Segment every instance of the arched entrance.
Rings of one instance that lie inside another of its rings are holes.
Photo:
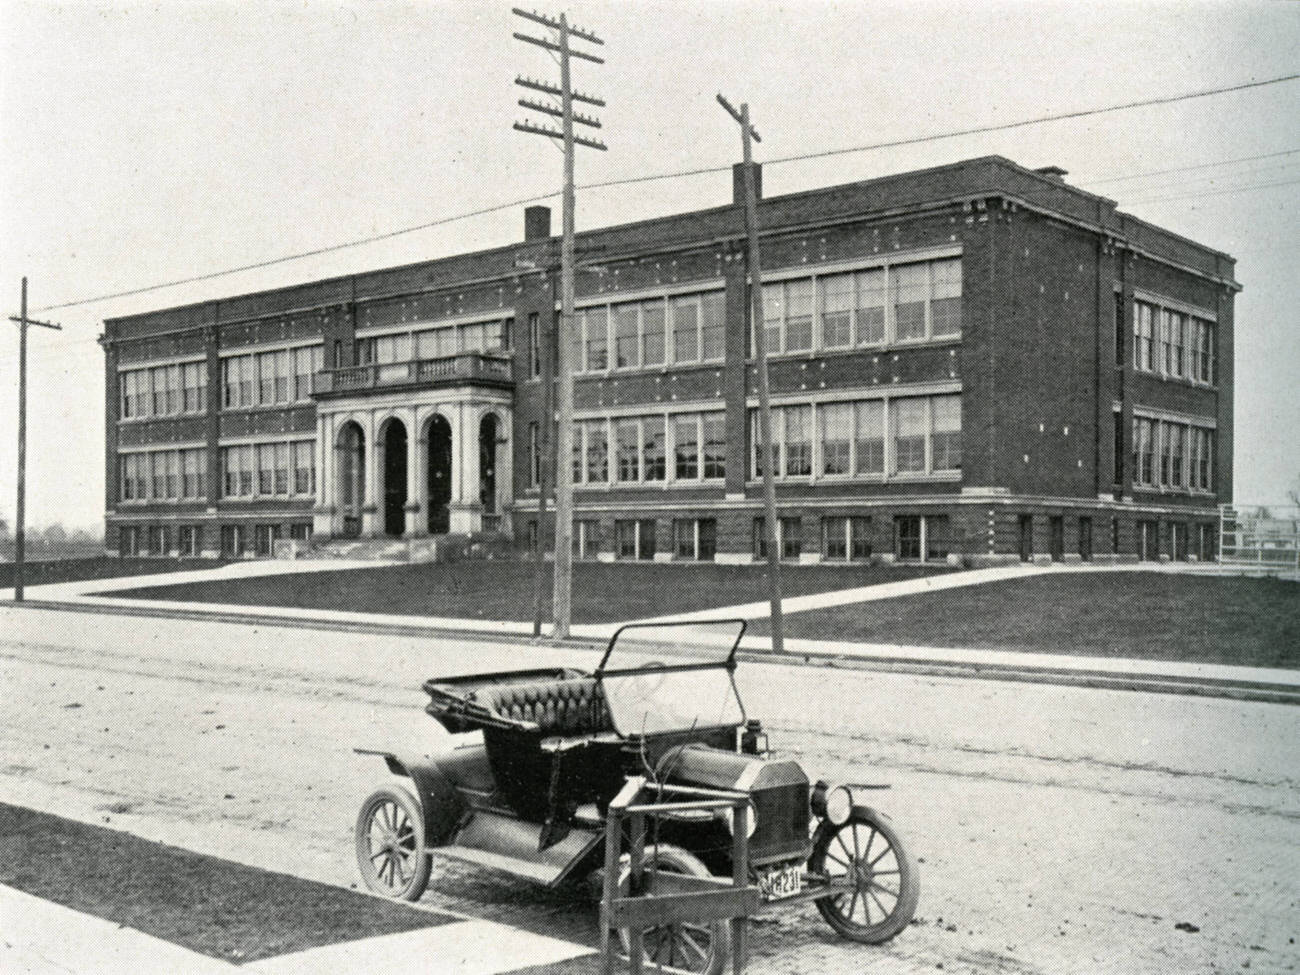
[[[391,419],[385,423],[379,437],[383,446],[384,502],[384,532],[391,536],[401,536],[405,529],[405,507],[407,503],[408,439],[406,428],[400,420]]]
[[[436,414],[431,419],[428,430],[428,462],[427,483],[428,505],[428,530],[430,534],[444,534],[450,531],[450,503],[452,495],[452,433],[450,425],[443,416]]]
[[[359,537],[361,532],[362,511],[365,501],[365,440],[364,433],[356,422],[350,421],[341,426],[335,448],[335,480],[338,487],[341,523],[340,534],[345,537]]]
[[[489,412],[481,419],[479,435],[480,457],[480,501],[484,515],[493,515],[497,513],[496,469],[498,429],[498,421],[495,414]]]

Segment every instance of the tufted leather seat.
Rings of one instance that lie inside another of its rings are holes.
[[[605,700],[593,678],[577,678],[567,680],[505,685],[480,692],[478,702],[504,718],[535,723],[543,736],[594,734],[614,730]]]

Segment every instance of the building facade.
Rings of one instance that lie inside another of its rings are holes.
[[[762,557],[761,466],[769,459],[776,477],[781,556],[796,562],[1213,558],[1217,504],[1232,501],[1234,259],[1117,211],[1115,202],[1068,186],[1060,169],[1028,170],[997,156],[761,201],[764,329],[771,362],[773,456],[757,450],[757,388],[748,311],[743,214],[736,204],[578,235],[574,456],[575,504],[574,552],[579,558],[743,562]],[[105,321],[108,546],[124,555],[271,555],[278,541],[497,534],[526,549],[537,541],[543,462],[555,444],[551,403],[558,322],[558,248],[545,207],[526,211],[524,241],[508,247]]]

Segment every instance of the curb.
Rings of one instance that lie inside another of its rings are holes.
[[[1269,682],[1153,674],[1120,674],[1098,670],[973,663],[945,660],[798,651],[783,654],[741,647],[736,657],[747,662],[793,666],[814,666],[939,677],[985,679],[1109,690],[1188,695],[1262,703],[1300,705],[1300,687]],[[525,634],[446,626],[295,617],[256,608],[248,613],[186,608],[164,609],[153,606],[137,607],[51,600],[25,600],[10,606],[63,611],[272,626],[410,637],[460,637],[526,646],[543,644],[551,648],[597,650],[607,643],[601,639],[574,637],[562,641]]]

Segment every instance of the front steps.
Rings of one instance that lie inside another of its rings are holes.
[[[513,553],[513,539],[501,533],[447,534],[406,539],[386,537],[353,539],[340,538],[307,544],[300,542],[277,544],[275,557],[282,559],[342,559],[356,561],[412,562],[446,562],[464,560],[509,558]]]

